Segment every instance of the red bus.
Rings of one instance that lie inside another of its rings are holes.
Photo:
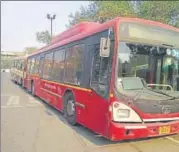
[[[68,122],[73,125],[77,123],[82,125],[110,140],[115,141],[130,139],[142,138],[175,134],[179,132],[179,44],[179,29],[157,22],[134,18],[126,18],[119,17],[102,24],[90,22],[83,22],[74,26],[53,39],[51,44],[32,54],[27,59],[27,74],[25,80],[25,86],[32,94],[41,98],[63,113]]]
[[[26,75],[26,65],[27,57],[23,56],[24,57],[18,57],[14,58],[12,62],[12,66],[10,72],[11,76],[11,80],[16,83],[22,86],[24,85],[24,78],[26,77],[25,73]]]

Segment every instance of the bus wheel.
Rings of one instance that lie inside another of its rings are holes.
[[[67,120],[69,124],[74,125],[76,125],[76,112],[75,105],[75,101],[74,97],[72,93],[67,93],[64,98],[64,115]]]
[[[34,97],[35,95],[35,88],[33,82],[31,84],[31,93]]]

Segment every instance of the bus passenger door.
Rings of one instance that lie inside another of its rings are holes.
[[[109,68],[111,64],[109,61],[110,58],[106,57],[100,57],[99,53],[100,45],[101,44],[96,44],[88,46],[88,63],[91,63],[89,69],[91,69],[90,72],[90,80],[89,84],[92,91],[89,95],[87,107],[88,119],[88,123],[87,121],[89,128],[90,128],[96,132],[105,135],[106,133],[108,108],[109,102],[107,99],[108,99],[109,91],[109,76],[110,76],[109,72]]]

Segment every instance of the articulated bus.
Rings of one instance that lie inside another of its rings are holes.
[[[23,57],[18,57],[14,58],[12,62],[12,66],[10,72],[11,76],[11,80],[16,83],[22,86],[24,85],[24,79],[26,76],[25,77],[26,71],[26,63],[27,59],[24,55]]]
[[[91,22],[83,22],[76,25],[66,31],[55,37],[49,45],[32,54],[27,57],[27,73],[24,79],[26,88],[35,96],[38,96],[63,113],[65,118],[71,125],[80,124],[88,128],[94,132],[110,140],[115,141],[167,135],[179,133],[179,29],[157,22],[142,19],[118,17],[103,24]]]

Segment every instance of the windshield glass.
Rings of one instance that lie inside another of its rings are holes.
[[[122,80],[123,89],[125,90],[132,89],[137,89],[142,88],[141,79],[134,79],[136,77],[142,78],[146,81],[148,85],[156,89],[168,90],[179,91],[179,49],[175,48],[169,48],[165,46],[158,46],[154,45],[137,43],[127,42],[120,42],[119,44],[118,57],[118,71],[117,75],[119,80],[122,78],[126,77],[126,79]],[[132,79],[128,79],[131,77]]]

